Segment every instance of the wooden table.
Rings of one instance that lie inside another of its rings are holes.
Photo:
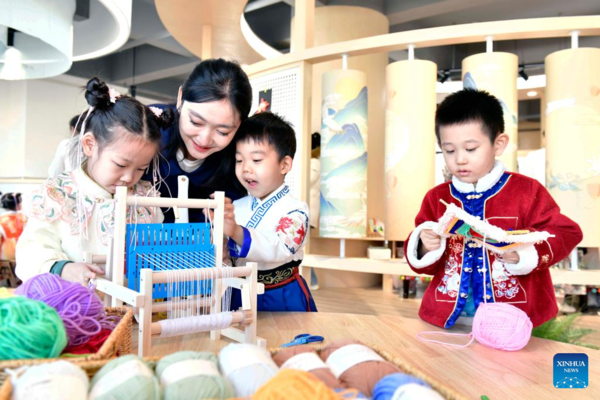
[[[435,330],[444,331],[420,320],[409,319],[393,316],[380,316],[320,313],[259,313],[258,335],[268,340],[268,347],[276,347],[291,340],[298,333],[308,333],[325,336],[325,345],[340,338],[355,338],[367,344],[372,344],[422,369],[458,392],[472,399],[480,399],[480,395],[487,395],[490,400],[507,399],[600,399],[600,351],[537,338],[533,338],[525,348],[517,352],[506,352],[492,349],[475,342],[467,348],[457,348],[419,341],[415,336],[418,332]],[[553,358],[556,353],[586,353],[589,358],[589,387],[585,389],[556,389],[553,385]],[[153,338],[152,356],[162,356],[181,350],[198,350],[217,351],[229,343],[228,339],[212,342],[206,333],[172,338]],[[138,343],[134,328],[134,346]],[[470,331],[465,326],[462,331]]]

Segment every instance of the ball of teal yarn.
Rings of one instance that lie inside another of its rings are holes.
[[[234,389],[227,379],[220,375],[201,375],[202,371],[198,369],[199,374],[191,374],[196,371],[186,371],[192,375],[177,380],[164,386],[164,400],[178,400],[225,399],[235,397]],[[191,360],[202,360],[210,362],[214,365],[214,370],[218,372],[217,358],[213,353],[207,352],[181,351],[162,358],[158,363],[156,367],[156,374],[162,382],[163,373],[170,367],[177,368],[176,364]]]
[[[418,378],[414,376],[402,373],[396,373],[385,376],[375,386],[373,390],[373,400],[390,400],[398,388],[407,384],[417,384],[429,388],[430,385]]]
[[[92,379],[89,400],[159,400],[161,397],[160,387],[157,379],[152,370],[143,359],[135,355],[128,355],[114,359],[99,370]]]
[[[66,330],[63,322],[56,310],[42,302],[17,296],[4,299],[0,299],[0,360],[17,359],[48,358],[54,358],[59,356],[67,344]]]

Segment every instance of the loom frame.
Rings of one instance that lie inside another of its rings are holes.
[[[104,305],[118,307],[126,303],[139,313],[138,355],[142,357],[150,356],[152,336],[160,334],[162,328],[158,322],[152,323],[152,314],[166,310],[167,304],[153,302],[153,283],[167,283],[167,273],[145,268],[140,270],[140,292],[128,288],[124,285],[126,249],[127,206],[162,207],[173,207],[176,215],[180,214],[178,208],[214,209],[213,228],[213,238],[223,238],[224,204],[225,196],[223,192],[215,192],[214,199],[198,199],[147,197],[129,196],[126,187],[117,187],[115,197],[115,225],[108,256],[85,253],[83,262],[105,264],[106,278],[99,278],[95,280],[96,289],[104,293]],[[241,290],[242,310],[234,311],[231,325],[227,328],[209,331],[211,340],[219,340],[223,335],[237,342],[255,344],[266,348],[266,340],[257,336],[257,296],[264,293],[264,284],[257,282],[258,272],[256,263],[248,262],[246,266],[233,268],[233,277],[223,277],[219,267],[185,269],[191,273],[179,278],[178,282],[194,280],[194,270],[208,271],[214,268],[214,278],[211,296],[205,298],[204,303],[211,302],[216,313],[221,313],[221,296],[226,286]],[[214,240],[215,260],[222,260],[223,250],[223,240]],[[242,323],[243,329],[232,327]],[[196,303],[196,299],[189,302]]]

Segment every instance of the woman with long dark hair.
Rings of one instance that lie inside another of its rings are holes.
[[[176,119],[173,127],[163,131],[163,147],[162,154],[165,158],[160,160],[160,174],[164,181],[159,188],[162,197],[178,197],[178,176],[184,175],[189,178],[189,198],[206,198],[215,191],[225,191],[227,197],[235,199],[242,197],[245,193],[243,188],[235,176],[235,134],[241,123],[247,118],[251,108],[252,90],[247,76],[237,63],[220,59],[209,59],[203,61],[196,66],[180,88],[176,108]],[[204,217],[201,210],[189,210],[189,222],[202,221]],[[165,222],[174,222],[174,215],[172,210],[165,210]]]

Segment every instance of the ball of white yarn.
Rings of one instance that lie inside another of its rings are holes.
[[[266,349],[250,344],[230,344],[219,352],[219,362],[222,373],[232,384],[238,397],[245,397],[253,395],[257,390],[277,374],[279,369]]]
[[[19,376],[13,376],[12,381],[13,389],[12,400],[42,399],[51,400],[77,400],[86,399],[89,387],[89,379],[85,372],[78,366],[66,361],[57,361],[51,363],[36,365],[27,368],[24,373]]]
[[[401,386],[395,391],[393,396],[392,396],[391,400],[445,400],[439,393],[432,389],[421,385],[416,383],[410,383]]]

